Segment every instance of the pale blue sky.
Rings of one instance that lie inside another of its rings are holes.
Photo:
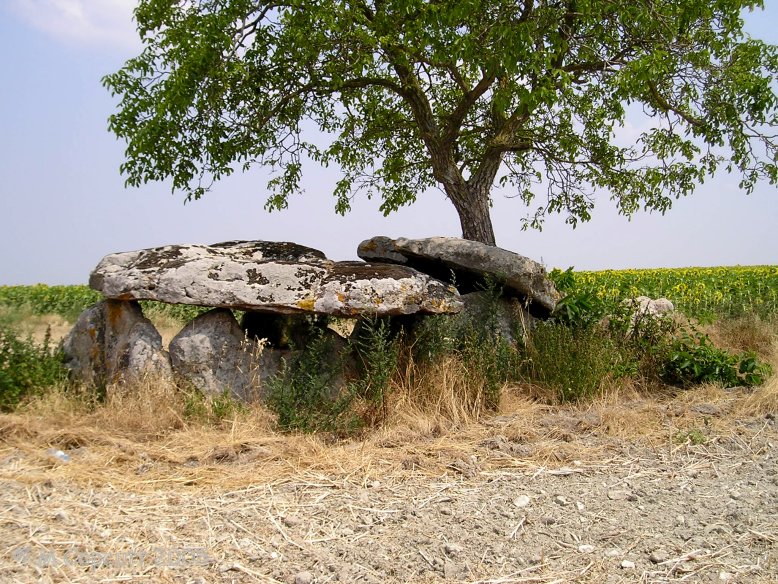
[[[105,254],[173,243],[210,243],[234,239],[290,240],[320,249],[333,259],[354,259],[359,241],[374,235],[421,237],[440,235],[459,236],[459,225],[452,207],[437,189],[422,194],[415,205],[384,219],[375,201],[358,200],[347,217],[336,216],[331,190],[337,171],[308,168],[305,195],[292,200],[288,211],[269,214],[263,210],[266,178],[259,172],[222,181],[204,199],[184,206],[182,194],[171,194],[167,184],[151,184],[139,189],[125,189],[118,168],[123,158],[123,145],[107,132],[107,119],[116,103],[99,83],[103,75],[116,69],[138,50],[130,17],[133,0],[1,0],[0,5],[0,260],[0,284],[66,284],[87,282],[89,272]],[[519,219],[527,213],[521,203],[496,192],[493,218],[499,245],[555,267],[583,269],[778,264],[778,190],[765,184],[749,197],[737,190],[737,181],[725,175],[701,188],[693,197],[677,202],[667,216],[640,214],[630,222],[616,214],[607,196],[598,201],[593,221],[573,230],[558,217],[550,217],[543,232],[521,232]],[[778,7],[773,0],[767,10],[747,19],[751,34],[778,45]]]

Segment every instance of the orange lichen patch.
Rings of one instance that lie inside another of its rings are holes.
[[[310,297],[298,301],[296,304],[298,308],[308,311],[314,311],[315,298]]]
[[[107,302],[106,305],[106,319],[109,325],[113,328],[117,328],[120,324],[123,314],[123,308],[124,308],[121,304],[114,302]]]

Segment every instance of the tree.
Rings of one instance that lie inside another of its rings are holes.
[[[356,191],[380,196],[385,215],[411,202],[428,187],[440,186],[458,212],[464,237],[494,245],[489,198],[495,183],[508,184],[529,207],[537,196],[543,202],[524,219],[524,225],[539,226],[547,212],[564,212],[569,223],[590,219],[594,192],[609,192],[621,213],[629,215],[641,208],[665,212],[676,198],[690,194],[705,178],[723,169],[741,174],[741,188],[750,191],[759,180],[778,181],[778,149],[773,131],[778,124],[778,101],[773,87],[778,69],[778,48],[744,36],[741,12],[763,7],[761,0],[336,0],[141,0],[134,15],[145,49],[102,83],[121,99],[117,113],[110,118],[110,129],[128,144],[122,169],[129,185],[172,178],[172,188],[198,200],[218,178],[262,164],[274,168],[267,208],[285,208],[289,196],[299,190],[304,161],[339,165],[343,175],[335,187],[336,211],[345,214]],[[652,123],[634,144],[621,144],[616,133],[628,114],[646,116]]]

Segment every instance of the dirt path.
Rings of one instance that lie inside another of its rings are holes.
[[[142,490],[137,487],[145,472],[142,455],[126,485],[119,478],[94,486],[51,473],[52,479],[43,478],[51,465],[79,465],[78,456],[88,457],[89,447],[71,450],[71,462],[47,463],[18,448],[6,448],[0,457],[0,535],[3,541],[1,582],[284,582],[302,584],[337,582],[428,582],[455,581],[475,583],[640,582],[778,582],[778,427],[773,416],[735,423],[726,435],[709,437],[706,444],[693,445],[694,436],[653,446],[595,434],[576,438],[591,456],[550,466],[527,461],[528,443],[506,438],[510,417],[492,419],[488,433],[446,456],[407,448],[398,459],[383,461],[380,454],[365,466],[334,471],[295,470],[276,480],[263,480],[235,489],[193,489],[185,477],[172,484],[153,472]],[[252,457],[225,456],[222,463],[251,469]]]

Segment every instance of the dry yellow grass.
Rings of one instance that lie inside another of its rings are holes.
[[[42,476],[60,476],[81,484],[107,484],[117,481],[139,490],[153,489],[165,482],[189,488],[229,488],[271,481],[298,472],[321,472],[370,477],[409,469],[433,474],[452,464],[464,465],[488,442],[498,449],[506,446],[501,441],[517,446],[503,462],[511,466],[520,462],[562,466],[576,460],[603,461],[612,458],[623,444],[633,441],[654,445],[673,444],[695,429],[708,437],[734,432],[739,419],[776,414],[778,410],[778,374],[760,388],[728,390],[710,386],[672,393],[633,387],[625,383],[611,384],[597,400],[579,405],[559,405],[541,388],[518,385],[504,386],[497,413],[481,411],[484,380],[474,379],[460,360],[450,357],[426,367],[408,360],[393,381],[383,425],[351,439],[337,439],[327,435],[280,434],[275,428],[275,416],[260,404],[230,413],[224,420],[190,415],[191,396],[168,383],[149,378],[130,388],[111,388],[105,401],[100,403],[73,389],[57,389],[35,399],[15,413],[0,415],[0,457],[12,456],[16,450],[32,455],[33,464],[13,469],[13,478],[34,482]],[[52,448],[75,453],[70,464],[60,466],[45,452]],[[770,354],[774,370],[778,373],[778,345],[773,334]]]
[[[261,405],[254,405],[219,421],[187,417],[187,395],[169,384],[149,379],[132,388],[113,389],[104,403],[91,402],[77,393],[58,390],[30,402],[17,413],[0,415],[0,457],[9,457],[19,450],[27,455],[25,465],[3,470],[4,477],[30,482],[59,477],[77,484],[103,485],[119,482],[129,490],[148,491],[166,484],[188,489],[230,489],[271,482],[300,472],[316,472],[340,475],[361,475],[366,482],[389,472],[420,471],[435,474],[453,464],[465,468],[482,447],[511,445],[510,456],[489,463],[493,465],[537,464],[560,466],[576,461],[605,461],[613,459],[624,444],[636,441],[658,446],[673,444],[692,429],[712,437],[733,432],[739,418],[775,413],[778,405],[778,379],[774,376],[767,385],[756,390],[726,390],[711,386],[671,395],[647,395],[629,387],[611,391],[592,403],[577,405],[547,405],[522,386],[505,386],[498,413],[487,413],[460,406],[462,392],[468,391],[461,364],[447,361],[427,371],[423,377],[399,382],[384,425],[359,437],[339,440],[327,435],[280,434],[274,428],[274,416]],[[70,464],[59,464],[47,453],[48,449],[61,449],[72,455]]]
[[[721,321],[715,324],[704,327],[704,332],[709,335],[714,345],[739,353],[744,352],[754,352],[761,358],[775,362],[778,349],[778,317],[766,320],[754,315],[750,315],[734,319]]]
[[[11,323],[20,337],[25,338],[30,337],[36,344],[41,345],[48,334],[50,344],[54,346],[62,340],[72,327],[71,323],[61,316],[57,315],[37,315],[21,309],[11,309],[0,305],[0,322],[6,321]]]

